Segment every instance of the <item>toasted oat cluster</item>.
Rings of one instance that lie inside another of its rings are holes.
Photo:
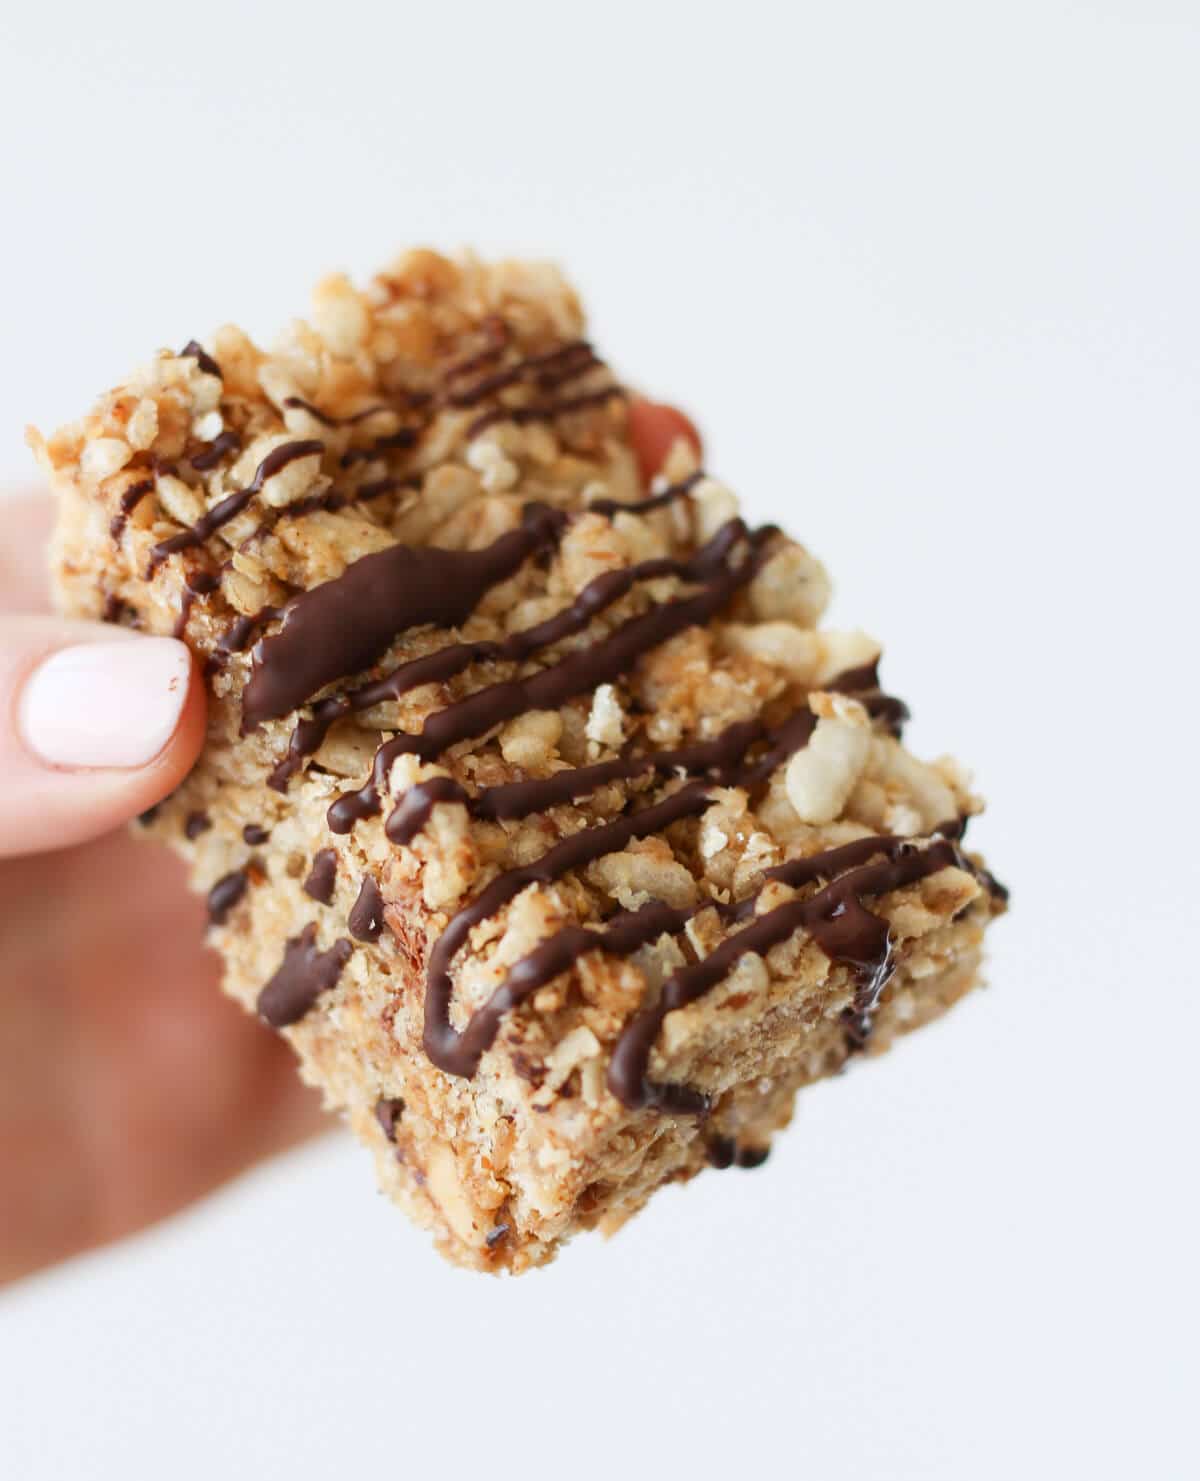
[[[659,1187],[711,1167],[757,1166],[801,1087],[940,1014],[976,981],[984,927],[1003,907],[1003,891],[962,845],[967,819],[981,808],[954,762],[916,760],[899,742],[906,708],[878,687],[879,645],[862,633],[820,629],[829,584],[818,561],[778,529],[753,526],[683,437],[647,487],[629,433],[636,407],[586,339],[577,297],[554,269],[416,251],[358,291],[342,276],[321,283],[311,313],[266,354],[233,327],[156,359],[80,422],[33,444],[62,498],[55,567],[64,610],[187,640],[210,685],[209,741],[191,778],[141,826],[189,858],[231,994],[292,1040],[303,1071],[373,1150],[381,1183],[459,1264],[515,1272],[546,1261],[579,1228],[615,1229]]]

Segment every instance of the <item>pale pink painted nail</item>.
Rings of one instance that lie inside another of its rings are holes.
[[[26,681],[19,705],[19,725],[26,746],[45,763],[62,767],[132,769],[148,764],[164,749],[176,728],[188,694],[190,666],[189,650],[174,638],[146,637],[120,641],[83,644],[58,651],[45,660]]]

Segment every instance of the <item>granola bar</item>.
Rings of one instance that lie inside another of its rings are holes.
[[[863,633],[821,629],[829,582],[814,556],[773,526],[754,527],[682,437],[648,488],[630,431],[638,407],[588,341],[576,295],[553,268],[415,251],[360,290],[340,275],[318,285],[312,312],[266,354],[234,327],[158,357],[80,422],[32,444],[61,496],[54,564],[64,610],[185,639],[206,669],[210,698],[207,747],[188,781],[139,826],[184,854],[207,903],[228,992],[291,1040],[304,1073],[374,1152],[380,1182],[455,1262],[516,1272],[546,1261],[580,1228],[616,1229],[661,1186],[711,1167],[758,1166],[800,1089],[941,1013],[976,983],[984,929],[1005,896],[962,839],[980,805],[954,762],[919,762],[900,743],[906,708],[878,684],[879,645]]]

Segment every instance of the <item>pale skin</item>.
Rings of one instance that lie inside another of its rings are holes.
[[[315,1093],[300,1084],[288,1045],[220,994],[218,958],[204,949],[204,905],[186,890],[183,865],[160,848],[138,843],[122,826],[175,788],[195,761],[204,733],[204,693],[194,669],[170,739],[145,765],[97,768],[50,766],[31,750],[16,718],[30,674],[54,651],[111,636],[107,631],[50,618],[43,552],[54,512],[45,494],[0,501],[0,1038],[0,1284],[130,1234],[184,1207],[263,1159],[315,1134],[326,1122]],[[653,474],[678,434],[698,442],[689,422],[672,408],[639,401],[631,407],[631,430],[644,474]]]

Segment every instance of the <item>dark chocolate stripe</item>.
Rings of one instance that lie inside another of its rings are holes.
[[[525,380],[532,380],[543,390],[555,388],[601,364],[590,344],[585,341],[573,341],[554,350],[530,357],[483,377],[460,389],[447,390],[444,398],[447,404],[456,408],[470,407],[498,391]]]
[[[672,574],[689,580],[703,577],[723,559],[733,541],[728,528],[688,559],[656,558],[625,568],[604,572],[591,580],[568,606],[544,621],[497,641],[452,644],[398,666],[385,676],[340,696],[331,696],[314,704],[311,717],[298,722],[292,733],[287,754],[271,774],[268,785],[285,792],[291,777],[322,744],[332,724],[349,713],[363,711],[429,683],[443,683],[480,661],[520,661],[584,629],[590,621],[643,581]]]
[[[471,1077],[483,1053],[491,1046],[505,1015],[592,950],[625,957],[664,934],[675,934],[704,909],[713,909],[727,924],[752,917],[759,893],[730,904],[707,899],[692,907],[676,908],[659,901],[615,917],[600,930],[573,925],[553,935],[514,966],[492,996],[474,1014],[460,1033],[449,1024],[448,961],[437,960],[441,941],[431,958],[426,1001],[426,1047],[433,1061],[448,1072]],[[869,1027],[870,1015],[887,978],[874,968],[887,947],[887,926],[866,911],[852,891],[879,893],[899,885],[870,886],[879,877],[860,870],[841,879],[836,896],[824,890],[813,904],[811,931],[820,946],[835,960],[848,961],[868,977],[854,1004],[855,1025]],[[899,869],[898,883],[908,882],[907,869],[932,873],[950,862],[979,875],[951,841],[936,842],[921,854],[909,840],[875,836],[766,870],[765,878],[797,886],[859,867],[880,854],[906,862],[888,868]],[[658,1008],[637,1014],[623,1033],[623,1093],[610,1082],[610,1087],[628,1106],[636,1103],[629,1076],[640,1063],[637,1084],[643,1084],[649,1052],[668,1007],[649,1028]],[[716,984],[759,937],[742,932],[728,941],[697,967],[673,992],[694,992],[675,1005],[682,1006]],[[682,1112],[703,1110],[703,1098],[684,1087],[645,1087],[643,1103]],[[809,921],[807,915],[778,938],[784,940]],[[773,928],[781,927],[785,919],[771,911]],[[471,913],[466,932],[475,924],[473,903],[464,914]],[[708,962],[716,962],[707,975],[697,974]],[[588,830],[575,838],[587,839],[599,830]],[[738,784],[735,778],[723,778],[724,784]],[[503,875],[490,888],[506,883]]]
[[[592,950],[625,957],[662,935],[680,931],[696,910],[673,907],[655,900],[637,910],[618,914],[600,931],[580,926],[567,927],[555,934],[516,964],[486,1002],[476,1010],[460,1033],[449,1023],[449,959],[434,959],[446,936],[439,942],[431,961],[426,995],[424,1043],[431,1060],[446,1072],[469,1078],[476,1072],[481,1056],[493,1044],[504,1017],[540,988],[570,968],[579,957]],[[468,930],[478,922],[470,920]]]
[[[240,616],[233,621],[214,647],[206,663],[206,674],[211,675],[222,670],[231,654],[243,652],[260,628],[280,615],[277,608],[268,606],[256,613]]]
[[[192,607],[196,599],[210,594],[218,589],[219,579],[208,571],[193,571],[186,576],[179,614],[173,629],[174,636],[181,639],[185,636]]]
[[[298,937],[288,940],[280,967],[259,994],[256,1007],[259,1014],[271,1027],[281,1028],[299,1021],[312,1007],[320,995],[335,986],[353,949],[350,940],[339,939],[323,954],[316,949],[316,925],[309,923]]]
[[[491,820],[514,820],[578,800],[611,781],[632,779],[652,773],[667,774],[679,770],[694,776],[731,767],[765,731],[760,720],[735,723],[710,740],[671,750],[652,751],[577,768],[566,768],[546,778],[487,787],[473,796],[449,777],[436,777],[408,788],[387,820],[386,834],[394,844],[408,844],[422,828],[438,802],[462,802],[473,817]],[[806,711],[808,733],[816,722]]]
[[[477,371],[492,363],[503,354],[509,343],[510,333],[507,323],[497,314],[488,315],[481,323],[480,329],[488,342],[480,349],[469,353],[445,366],[442,371],[442,379],[444,384]]]
[[[196,471],[204,472],[211,470],[229,453],[240,449],[241,440],[238,434],[232,430],[226,430],[211,442],[205,445],[188,459],[191,465]]]
[[[706,1157],[710,1166],[718,1170],[726,1170],[734,1165],[737,1152],[737,1143],[732,1137],[712,1136],[705,1140]]]
[[[503,988],[477,1013],[461,1034],[450,1023],[449,1012],[452,989],[450,970],[454,957],[477,925],[496,913],[530,884],[552,884],[567,873],[608,854],[623,849],[629,842],[662,832],[674,822],[700,815],[713,803],[704,784],[692,783],[666,799],[637,812],[584,830],[560,842],[531,864],[510,870],[499,876],[453,917],[430,954],[427,976],[423,1043],[428,1055],[439,1068],[458,1075],[471,1076],[503,1015],[521,996],[502,997]]]
[[[110,525],[110,535],[114,541],[119,541],[127,524],[130,515],[140,502],[144,498],[154,490],[155,484],[154,478],[139,481],[124,491],[119,501],[118,512],[112,519]]]
[[[323,452],[324,444],[316,439],[284,443],[266,455],[258,467],[249,485],[226,496],[191,527],[155,545],[152,550],[147,575],[152,576],[157,567],[172,555],[203,543],[217,530],[240,514],[259,491],[265,481],[297,459]]]
[[[201,371],[219,378],[223,379],[223,375],[220,365],[203,347],[197,340],[191,339],[180,352],[180,358],[187,357],[195,358]]]
[[[238,549],[244,551],[250,549],[284,522],[291,522],[319,512],[337,512],[357,505],[366,504],[400,488],[420,488],[420,479],[415,478],[385,478],[363,484],[357,490],[346,492],[332,487],[320,493],[314,494],[272,510],[259,526],[241,542]]]
[[[658,901],[614,919],[600,932],[575,926],[557,934],[516,965],[491,999],[475,1014],[460,1035],[449,1023],[449,964],[454,949],[444,961],[438,956],[448,936],[458,928],[456,916],[431,955],[426,994],[426,1048],[436,1064],[450,1072],[472,1076],[480,1056],[493,1042],[501,1020],[510,1009],[565,970],[582,951],[600,949],[626,956],[665,932],[676,932],[702,909],[710,907],[732,919],[740,908],[706,900],[699,906],[677,910]],[[688,770],[716,772],[710,783],[692,783],[667,802],[686,796],[694,799],[696,816],[714,800],[707,795],[712,786],[751,786],[766,778],[788,756],[806,744],[816,722],[810,712],[801,709],[766,737],[770,743],[765,755],[752,761],[745,759],[748,748],[764,735],[760,721],[735,724],[711,741],[648,758]],[[567,840],[566,856],[575,868],[612,850],[610,829],[646,817],[644,813],[586,829]],[[500,876],[488,889],[501,895],[515,876],[518,890],[528,882],[519,869]],[[459,913],[468,917],[468,931],[475,922],[474,914],[488,890]],[[518,801],[535,811],[542,798],[526,791]],[[443,1060],[429,1048],[431,1016],[434,1025],[432,1034]],[[560,845],[544,857],[551,858],[566,846]],[[531,786],[554,785],[556,777]],[[543,860],[525,867],[536,870]]]
[[[861,703],[873,719],[878,719],[895,738],[900,739],[904,723],[910,718],[910,711],[902,700],[881,690],[878,674],[878,659],[871,663],[844,672],[827,687],[851,695]]]
[[[415,446],[420,437],[420,429],[413,427],[402,427],[397,431],[379,438],[367,447],[351,448],[340,457],[340,465],[345,468],[360,462],[372,460],[384,452],[401,449],[409,449]]]
[[[770,1147],[742,1147],[731,1137],[718,1136],[709,1138],[706,1142],[706,1151],[709,1165],[722,1171],[735,1166],[741,1169],[754,1169],[764,1164],[769,1155]]]
[[[403,487],[419,487],[419,480],[388,477],[365,483],[359,487],[354,496],[355,502],[362,503],[367,503]]]
[[[582,767],[563,769],[546,778],[496,785],[472,794],[450,777],[435,777],[407,788],[389,817],[385,829],[391,842],[406,846],[425,826],[437,802],[463,803],[473,817],[492,821],[517,819],[575,801],[611,781],[633,779],[652,772],[667,773],[678,770],[693,776],[729,771],[739,762],[736,773],[722,778],[723,784],[753,787],[769,779],[774,771],[807,743],[817,722],[807,703],[770,731],[758,719],[735,723],[715,738],[672,750],[651,751]],[[746,752],[760,738],[768,742],[767,748],[752,762],[745,761]],[[827,687],[844,693],[842,676]],[[856,671],[847,673],[846,682],[857,683]]]
[[[224,924],[229,912],[244,897],[248,884],[248,878],[244,868],[240,868],[225,875],[214,884],[207,896],[207,904],[208,914],[211,922],[218,925]]]
[[[522,425],[543,421],[550,421],[562,416],[602,405],[615,398],[624,399],[628,394],[622,387],[614,385],[600,390],[516,407],[501,406],[489,410],[473,420],[466,429],[466,437],[470,440],[494,424],[509,421]]]
[[[590,510],[609,517],[622,513],[636,515],[644,515],[667,506],[688,494],[706,475],[701,469],[686,478],[668,487],[657,494],[636,502],[628,503],[606,498],[596,500],[588,506]]]
[[[395,1143],[397,1125],[406,1107],[405,1102],[402,1097],[384,1097],[377,1101],[375,1107],[375,1117],[389,1143]]]
[[[310,872],[302,887],[305,893],[319,903],[327,905],[332,899],[336,882],[337,855],[334,849],[323,849],[315,855]]]
[[[474,800],[458,782],[449,776],[432,778],[408,788],[389,817],[386,826],[387,835],[392,842],[400,845],[409,844],[426,825],[432,815],[433,809],[438,803],[462,803],[470,807]]]
[[[263,640],[255,650],[253,670],[243,695],[243,733],[267,720],[287,715],[330,683],[369,667],[401,633],[421,625],[455,626],[465,620],[491,588],[512,576],[532,554],[557,540],[563,519],[543,506],[529,506],[524,524],[479,551],[458,551],[397,545],[354,561],[340,577],[303,592],[285,607],[281,629]]]
[[[940,839],[919,850],[911,841],[883,837],[863,840],[766,871],[766,877],[797,886],[850,869],[810,898],[790,901],[763,915],[724,941],[700,961],[677,971],[662,987],[656,1002],[639,1010],[624,1027],[610,1062],[606,1083],[612,1093],[631,1110],[654,1105],[666,1109],[704,1111],[708,1098],[684,1087],[655,1085],[646,1078],[650,1054],[666,1015],[695,1001],[719,983],[745,954],[763,955],[804,928],[831,960],[853,966],[861,982],[853,1010],[865,1027],[892,970],[888,923],[865,908],[861,896],[886,893],[952,865],[971,869],[952,840]],[[752,914],[757,895],[737,906],[738,919]],[[881,863],[863,862],[882,853]]]
[[[131,613],[132,609],[114,593],[109,593],[106,597],[101,616],[101,620],[106,623],[115,624],[122,623],[127,613]],[[136,617],[132,625],[137,626]]]
[[[777,532],[771,526],[749,533],[741,520],[730,521],[704,550],[704,562],[695,575],[707,578],[705,587],[698,595],[667,602],[625,622],[606,637],[527,678],[491,685],[429,716],[420,734],[399,733],[377,750],[371,778],[358,792],[342,794],[331,806],[326,817],[334,833],[347,833],[358,821],[377,812],[390,768],[401,755],[414,754],[424,761],[433,760],[457,743],[480,736],[495,726],[530,710],[555,709],[575,696],[621,677],[645,654],[686,629],[709,620],[760,568],[766,541]],[[717,564],[733,546],[744,540],[750,544],[750,552],[736,568]]]
[[[386,404],[377,404],[345,417],[335,417],[323,411],[311,402],[297,396],[287,396],[281,404],[286,408],[302,409],[320,423],[329,428],[356,425],[374,416],[387,412],[395,412],[396,408]]]
[[[348,916],[348,926],[351,936],[360,941],[373,942],[380,936],[384,925],[382,896],[374,878],[369,875],[363,878],[358,897]]]

